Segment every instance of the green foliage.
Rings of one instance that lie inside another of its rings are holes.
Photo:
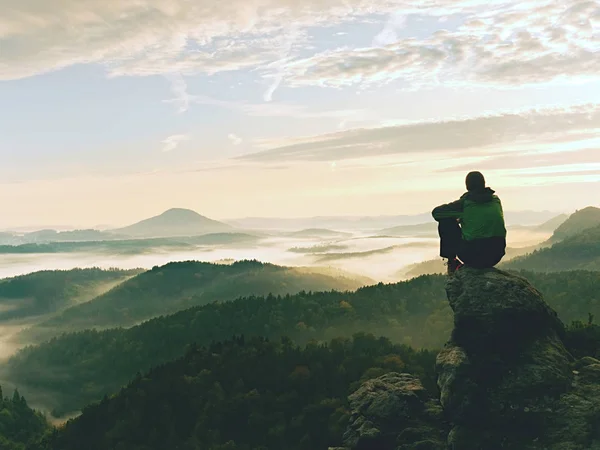
[[[1,387],[0,389],[0,449],[5,450],[23,450],[31,448],[37,442],[41,439],[43,435],[49,431],[49,427],[44,416],[30,408],[25,400],[16,389],[12,397],[13,398],[3,397]]]
[[[68,422],[66,426],[47,441],[44,448],[59,450],[99,449],[158,450],[168,449],[195,450],[253,449],[276,450],[322,450],[342,444],[342,435],[349,417],[347,397],[362,379],[395,370],[400,361],[405,371],[420,376],[425,386],[435,390],[434,372],[435,352],[415,351],[405,346],[392,344],[388,339],[358,333],[351,339],[336,339],[327,344],[310,343],[302,349],[286,338],[274,343],[262,338],[245,339],[241,337],[221,343],[214,343],[207,348],[194,347],[183,358],[156,368],[144,375],[139,375],[116,396],[84,409],[82,416]]]
[[[0,312],[0,320],[6,320],[40,315],[55,312],[66,307],[91,299],[100,293],[103,286],[109,286],[124,280],[128,277],[138,274],[141,270],[120,270],[116,269],[106,270],[96,268],[85,269],[42,271],[26,275],[0,280],[0,301],[6,308]]]
[[[511,269],[519,270],[523,269],[530,270],[551,272],[581,270],[593,270],[600,271],[600,226],[596,226],[588,229],[554,244],[550,247],[539,249],[529,254],[517,257],[502,265]]]
[[[353,293],[332,292],[302,293],[294,295],[241,298],[231,302],[213,303],[157,318],[130,329],[89,330],[64,335],[39,346],[26,348],[8,362],[6,375],[31,389],[38,389],[53,394],[56,399],[56,414],[60,415],[76,411],[88,403],[115,392],[137,373],[182,355],[186,347],[195,342],[202,345],[227,339],[232,335],[263,336],[274,340],[285,334],[301,344],[313,339],[326,340],[363,331],[388,336],[392,341],[417,347],[438,348],[448,339],[452,326],[452,314],[444,293],[445,276],[423,276],[406,282],[362,288]],[[588,312],[600,316],[600,274],[596,272],[544,273],[522,272],[543,293],[546,300],[566,323],[587,318]]]
[[[579,320],[577,321],[573,321],[566,331],[566,337],[565,342],[570,352],[577,358],[589,357],[600,358],[600,326],[593,323],[594,316],[590,313],[587,322]]]
[[[182,311],[170,316],[157,318],[130,329],[89,330],[63,335],[39,346],[26,348],[13,357],[7,365],[8,377],[31,389],[51,392],[57,400],[54,413],[60,415],[76,411],[90,402],[100,400],[104,395],[114,393],[135,374],[182,355],[186,347],[195,342],[202,346],[238,334],[276,338],[287,334],[301,344],[313,339],[326,340],[362,331],[384,334],[398,342],[420,346],[435,347],[446,339],[451,329],[451,312],[443,295],[444,277],[421,277],[410,282],[388,285],[381,284],[361,289],[354,293],[335,292],[301,293],[294,295],[241,298],[232,302],[214,303]]]
[[[28,336],[39,341],[57,334],[55,330],[73,331],[94,327],[130,326],[151,318],[164,314],[169,314],[183,309],[216,301],[229,301],[244,295],[258,295],[294,293],[306,289],[319,290],[338,289],[343,290],[356,288],[361,284],[353,279],[261,263],[256,261],[242,261],[229,265],[191,261],[170,263],[160,267],[156,267],[131,279],[112,290],[90,301],[74,307],[32,329]]]

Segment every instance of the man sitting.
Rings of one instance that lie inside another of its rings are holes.
[[[499,197],[495,195],[495,191],[486,186],[484,176],[479,172],[470,172],[466,178],[466,184],[467,192],[454,202],[436,207],[432,212],[433,218],[439,223],[438,228],[440,239],[440,257],[448,259],[448,275],[454,273],[463,263],[474,268],[490,268],[499,263],[505,254],[506,244],[506,232],[502,205]]]

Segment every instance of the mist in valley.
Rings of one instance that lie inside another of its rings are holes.
[[[316,271],[326,274],[340,275],[363,280],[361,284],[391,283],[410,278],[404,271],[409,266],[425,261],[438,260],[439,240],[431,230],[410,235],[388,235],[384,231],[311,229],[300,231],[281,230],[255,233],[256,239],[244,242],[234,241],[230,243],[225,240],[215,245],[189,245],[181,249],[156,246],[134,251],[111,248],[109,244],[100,251],[88,251],[44,253],[29,253],[4,255],[0,262],[0,278],[8,278],[40,271],[86,268],[149,269],[172,262],[191,260],[227,264],[241,260],[257,260],[261,262]],[[9,321],[0,319],[0,359],[5,360],[32,341],[25,339],[27,329],[60,314],[60,310],[52,313]],[[0,383],[9,390],[15,387],[28,398],[32,406],[46,412],[49,416],[58,394],[42,389],[15,386],[14,380],[6,380],[0,372]],[[549,238],[551,233],[524,227],[509,228],[508,245],[513,248],[524,248],[541,243]],[[73,304],[86,302],[120,284],[124,279],[96,285],[74,300]],[[412,341],[405,336],[406,328],[387,330],[383,324],[365,331],[389,335],[406,344],[420,346],[420,341]],[[332,338],[341,333],[348,335],[361,330],[344,330],[336,329],[323,338]],[[71,411],[51,420],[59,422],[76,415],[78,411]],[[12,303],[5,301],[0,312],[5,312],[14,307]],[[50,378],[63,377],[69,374],[49,373]],[[21,306],[26,302],[21,298]]]
[[[247,259],[293,267],[303,266],[328,267],[361,274],[379,282],[391,282],[400,281],[398,274],[404,267],[423,261],[438,258],[438,238],[430,235],[404,236],[382,236],[355,231],[347,237],[333,238],[323,230],[325,236],[291,237],[283,234],[256,238],[256,242],[198,246],[177,250],[157,247],[145,249],[137,253],[107,250],[100,252],[33,253],[4,255],[0,261],[0,278],[7,278],[43,270],[64,270],[93,267],[129,269],[140,268],[146,269],[176,261],[196,260],[208,262],[222,262]],[[518,228],[509,229],[508,246],[516,248],[535,245],[549,238],[551,233]]]

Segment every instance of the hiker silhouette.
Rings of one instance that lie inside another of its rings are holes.
[[[454,273],[462,264],[479,269],[492,267],[499,263],[505,254],[506,246],[506,229],[501,201],[492,189],[486,186],[485,177],[479,172],[475,171],[468,174],[465,179],[467,192],[454,202],[441,205],[433,209],[432,216],[438,223],[438,230],[440,238],[440,257],[448,259],[448,274]]]

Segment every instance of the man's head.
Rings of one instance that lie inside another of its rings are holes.
[[[473,191],[480,190],[485,188],[485,178],[479,171],[474,171],[469,173],[466,177],[466,187],[468,191]]]

